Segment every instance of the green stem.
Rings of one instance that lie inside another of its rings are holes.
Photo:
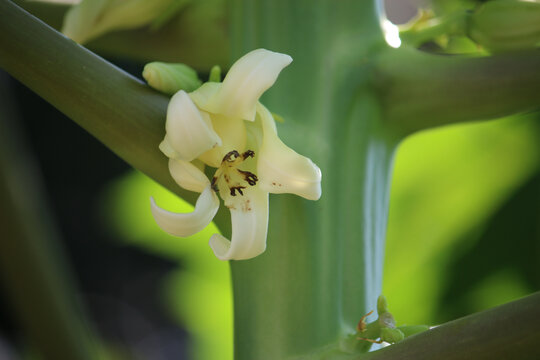
[[[115,153],[168,188],[174,188],[173,182],[168,174],[167,162],[158,149],[158,145],[164,134],[164,117],[168,101],[166,97],[151,90],[141,82],[67,38],[7,0],[0,0],[0,66],[99,139]]]
[[[197,194],[180,188],[172,179],[169,172],[166,157],[159,151],[158,146],[165,134],[165,120],[168,97],[153,90],[137,79],[59,33],[8,0],[0,0],[0,66],[77,123],[128,163],[193,205],[197,198]],[[221,209],[214,220],[223,231],[227,231],[230,227],[228,211]]]
[[[392,49],[381,53],[377,60],[376,75],[385,111],[384,115],[390,126],[397,128],[406,134],[427,128],[462,122],[494,119],[513,114],[537,109],[540,104],[540,51],[534,51],[484,57],[444,56],[424,53],[408,47]]]
[[[540,293],[536,293],[527,297],[498,307],[449,322],[433,329],[408,338],[401,342],[378,351],[360,356],[352,357],[348,359],[369,360],[392,360],[396,359],[409,360],[427,360],[436,358],[440,360],[455,360],[464,359],[487,360],[495,359],[508,360],[540,359],[540,349],[538,345],[540,338]]]
[[[252,260],[231,263],[234,290],[235,322],[235,359],[279,359],[309,353],[352,332],[359,318],[372,308],[381,290],[383,251],[388,205],[388,192],[393,154],[396,140],[381,127],[380,106],[371,87],[369,52],[385,47],[375,3],[371,1],[342,1],[338,7],[331,1],[235,1],[232,5],[232,34],[233,56],[237,57],[255,48],[262,47],[289,54],[295,59],[261,101],[273,111],[283,116],[285,124],[278,124],[278,131],[288,145],[311,158],[321,167],[323,174],[323,196],[317,203],[286,195],[271,196],[267,253]]]
[[[432,19],[424,24],[413,24],[411,28],[400,32],[400,37],[403,42],[413,47],[417,47],[440,36],[462,35],[465,33],[466,23],[469,13],[465,10],[460,10],[441,17]]]

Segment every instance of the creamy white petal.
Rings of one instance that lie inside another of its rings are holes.
[[[78,2],[80,3],[69,8],[64,17],[62,28],[62,33],[73,40],[79,43],[84,43],[89,39],[96,36],[96,31],[99,35],[100,30],[96,30],[96,21],[106,10],[110,5],[111,0],[85,0]]]
[[[215,95],[218,91],[222,85],[222,83],[210,82],[206,82],[194,91],[189,93],[189,95],[192,100],[199,108],[204,109],[207,104]]]
[[[155,20],[168,9],[173,1],[171,0],[154,0],[150,1],[140,0],[84,0],[77,5],[71,8],[66,15],[62,31],[67,36],[80,43],[84,43],[92,39],[111,31],[116,30],[136,28],[150,23]]]
[[[176,159],[169,159],[169,170],[173,178],[179,186],[187,190],[201,193],[210,183],[208,179],[202,170],[190,162],[182,160]],[[204,163],[203,168],[204,170]]]
[[[260,188],[271,193],[292,193],[310,200],[316,200],[320,198],[321,194],[321,179],[322,175],[320,169],[308,158],[297,153],[293,150],[285,145],[278,137],[274,121],[270,112],[263,106],[260,103],[257,108],[261,119],[263,131],[263,142],[258,156],[257,169],[257,174],[259,178],[258,184]]]
[[[215,94],[203,106],[199,105],[202,109],[212,113],[218,113],[229,117],[247,120],[254,121],[256,112],[256,105],[261,95],[274,84],[281,70],[292,62],[292,58],[288,55],[274,52],[264,49],[258,49],[248,53],[235,62],[227,74],[223,82]]]
[[[171,99],[168,106],[166,125],[166,137],[160,145],[160,149],[169,157],[178,158],[183,160],[190,161],[196,158],[201,154],[214,147],[221,146],[221,139],[214,130],[208,114],[199,111],[189,96],[185,91],[179,90]]]
[[[204,229],[213,219],[219,207],[219,200],[217,196],[209,184],[200,195],[196,203],[194,211],[190,213],[172,213],[157,206],[153,198],[151,198],[151,210],[156,222],[161,229],[170,234],[176,236],[185,237],[190,236]]]
[[[265,251],[268,223],[268,193],[255,187],[244,190],[244,196],[237,195],[233,201],[227,203],[230,207],[232,226],[232,241],[219,234],[214,234],[210,239],[209,244],[217,258],[221,260],[243,260],[252,258],[259,255]]]

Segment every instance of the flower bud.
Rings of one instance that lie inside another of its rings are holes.
[[[468,35],[474,41],[490,52],[504,52],[529,49],[536,47],[540,44],[540,2],[527,0],[492,0],[484,3],[470,16],[468,26]]]
[[[211,68],[209,76],[209,82],[221,82],[221,68],[219,65],[215,65]]]
[[[381,331],[381,337],[380,335],[381,340],[392,344],[400,341],[404,339],[404,335],[399,329],[393,328],[382,328]]]
[[[173,0],[153,0],[149,1],[133,0],[83,0],[78,4],[70,8],[66,14],[61,32],[73,40],[81,44],[113,30],[130,29],[150,24],[153,21],[169,10],[170,6],[173,4]]]
[[[377,300],[377,312],[379,315],[384,313],[388,312],[388,306],[387,301],[384,295],[380,295]]]
[[[188,92],[192,92],[201,86],[202,82],[198,77],[196,71],[185,64],[177,63],[152,62],[145,65],[142,75],[149,85],[153,88],[163,93],[172,95],[181,90]]]

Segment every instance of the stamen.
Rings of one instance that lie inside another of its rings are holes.
[[[255,154],[254,151],[250,150],[245,151],[242,155],[242,156],[244,160],[248,158],[248,157],[252,157],[253,158]]]
[[[248,150],[241,154],[238,151],[234,150],[229,152],[223,157],[221,165],[217,170],[211,181],[211,188],[217,193],[220,189],[229,188],[229,194],[236,197],[237,193],[244,196],[243,189],[246,189],[245,183],[251,186],[255,186],[259,178],[253,172],[238,169],[238,166],[244,161],[249,158],[254,158],[255,152],[251,150]]]
[[[238,157],[239,159],[240,155],[237,150],[232,150],[234,151],[231,151],[225,155],[222,161],[222,165],[225,162],[234,162]]]
[[[254,186],[258,180],[257,176],[254,174],[248,171],[243,171],[238,169],[237,171],[244,176],[244,180],[248,182],[249,185]]]
[[[238,191],[243,197],[243,191],[241,190],[247,188],[243,186],[235,186],[230,188],[230,192],[231,196],[236,196],[235,191]]]

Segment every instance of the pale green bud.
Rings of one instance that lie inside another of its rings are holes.
[[[202,82],[198,77],[196,71],[185,64],[175,63],[152,62],[145,65],[143,72],[143,77],[151,87],[163,93],[171,95],[181,90],[188,92],[192,92],[201,86]]]
[[[380,336],[381,340],[390,343],[396,343],[404,339],[405,337],[403,333],[398,329],[394,328],[382,328],[381,330],[381,334]]]
[[[380,295],[377,300],[377,313],[380,314],[387,312],[388,312],[388,306],[387,301],[384,295]]]
[[[211,68],[209,76],[209,82],[221,82],[221,69],[219,65],[215,65]]]
[[[530,49],[536,47],[540,44],[540,2],[531,0],[494,0],[483,3],[469,18],[468,34],[470,38],[487,50],[493,52],[503,52]]]
[[[392,314],[388,312],[386,312],[379,315],[378,321],[381,328],[394,328],[395,326],[395,320]]]

